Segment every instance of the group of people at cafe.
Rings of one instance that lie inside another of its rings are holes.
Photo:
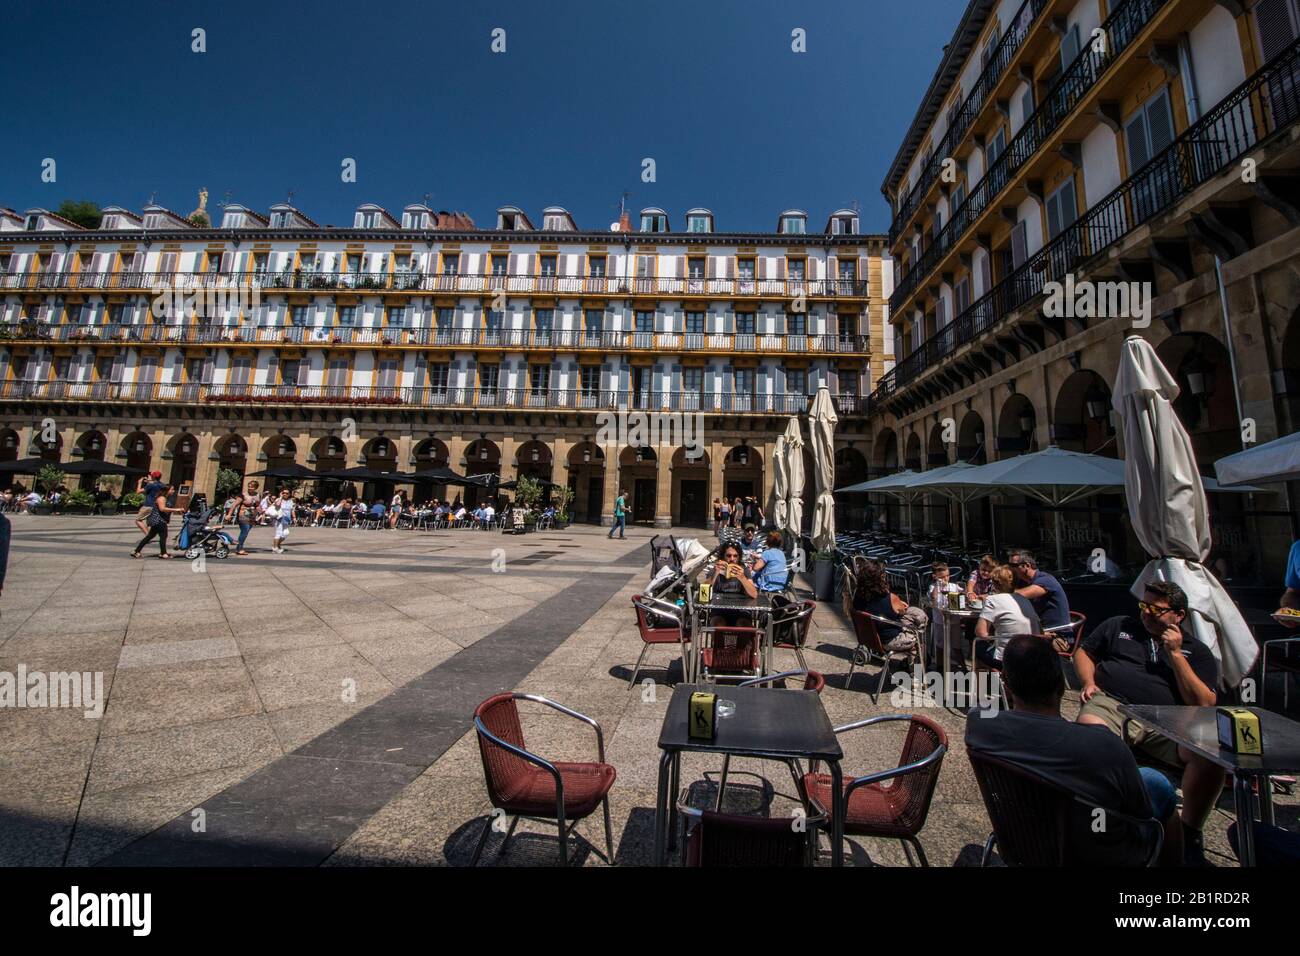
[[[967,720],[966,746],[1006,759],[1102,806],[1133,816],[1160,820],[1165,832],[1161,860],[1167,864],[1206,865],[1202,832],[1224,786],[1223,769],[1156,732],[1123,717],[1121,704],[1212,706],[1218,701],[1219,667],[1212,650],[1183,627],[1190,612],[1187,594],[1176,583],[1152,580],[1134,607],[1100,622],[1074,647],[1068,596],[1057,577],[1040,568],[1032,551],[1012,551],[1004,563],[987,554],[965,581],[955,581],[948,566],[937,562],[931,570],[930,610],[949,606],[949,595],[965,592],[967,608],[978,610],[967,631],[976,665],[1001,673],[1012,707]],[[930,618],[926,608],[912,605],[891,590],[883,563],[869,560],[858,577],[852,607],[876,616],[880,639],[894,650],[924,638]],[[1098,836],[1080,819],[1077,829],[1080,858],[1115,864],[1141,860],[1145,848],[1120,826]],[[1072,722],[1059,713],[1065,689],[1063,658],[1078,677],[1080,710]],[[1300,549],[1297,545],[1294,589],[1287,592],[1300,608]],[[1182,807],[1165,771],[1181,774]]]

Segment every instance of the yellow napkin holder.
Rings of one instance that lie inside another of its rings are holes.
[[[1262,755],[1262,731],[1258,715],[1248,709],[1231,707],[1219,707],[1216,713],[1217,730],[1220,748],[1239,754],[1252,755]]]
[[[689,703],[689,737],[699,739],[713,739],[715,735],[717,698],[714,693],[698,692],[692,692]]]

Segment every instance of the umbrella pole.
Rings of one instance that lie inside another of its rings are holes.
[[[966,506],[966,501],[962,498],[959,502],[959,506],[961,514],[963,552],[968,549],[967,519]]]
[[[1062,521],[1059,509],[1055,511],[1054,517],[1056,540],[1056,550],[1057,566],[1055,570],[1060,571],[1064,569],[1062,533]]]

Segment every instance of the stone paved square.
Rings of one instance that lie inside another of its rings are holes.
[[[249,557],[212,560],[197,574],[187,561],[132,560],[126,555],[138,534],[126,518],[14,516],[13,549],[0,621],[0,670],[101,671],[107,700],[100,720],[67,709],[0,710],[0,863],[12,866],[117,864],[466,865],[490,808],[471,718],[475,704],[501,689],[542,694],[597,718],[618,776],[611,798],[616,863],[643,866],[651,861],[659,728],[680,671],[675,648],[653,650],[644,674],[656,682],[655,700],[628,691],[628,679],[641,647],[629,598],[649,580],[649,530],[632,528],[626,541],[609,541],[600,528],[579,527],[518,537],[464,530],[430,532],[298,528],[283,556],[269,552],[269,529],[254,529]],[[944,726],[950,746],[921,841],[932,865],[976,865],[990,825],[962,746],[963,715],[932,706],[919,708]],[[823,604],[817,611],[807,653],[809,665],[829,677],[822,700],[834,725],[896,710],[885,693],[875,706],[866,692],[876,673],[870,666],[844,688],[854,637],[836,608]],[[734,759],[727,806],[739,812],[787,816],[797,803],[782,765]],[[552,760],[595,759],[594,736],[579,723],[524,705],[528,746]],[[500,858],[498,835],[488,841],[484,863],[552,866],[557,859],[553,829],[525,822]],[[846,774],[865,773],[897,764],[901,734],[885,727],[844,737]],[[853,839],[845,861],[853,865],[907,865],[899,844],[886,840]],[[1224,797],[1206,829],[1210,861],[1235,866],[1223,834],[1233,811]],[[714,791],[720,761],[688,755],[681,780],[704,798]],[[578,826],[575,857],[585,865],[605,865],[591,847],[603,845],[599,813]],[[1297,800],[1278,796],[1278,821],[1294,824]],[[795,667],[791,653],[778,651],[777,668]],[[491,568],[496,548],[506,552],[503,572]],[[205,833],[191,828],[198,809],[204,810]]]

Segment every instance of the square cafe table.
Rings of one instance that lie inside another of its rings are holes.
[[[666,845],[675,832],[677,796],[680,788],[680,757],[686,752],[786,760],[794,758],[822,761],[829,765],[836,802],[832,815],[832,866],[842,866],[843,856],[842,761],[843,753],[819,696],[814,691],[707,684],[677,684],[665,716],[658,744],[661,753],[657,789],[654,858],[656,865],[665,865]],[[689,737],[689,700],[694,691],[710,692],[735,703],[735,714],[715,720],[715,737],[710,740]]]
[[[1238,826],[1238,854],[1243,866],[1255,866],[1253,830],[1255,796],[1251,783],[1257,780],[1261,821],[1270,825],[1274,822],[1269,776],[1279,774],[1300,773],[1300,724],[1273,712],[1254,707],[1245,708],[1258,716],[1263,740],[1263,755],[1238,754],[1220,747],[1218,742],[1216,708],[1172,705],[1142,705],[1120,704],[1119,711],[1125,718],[1125,740],[1129,720],[1135,721],[1221,767],[1233,775],[1233,790]]]

